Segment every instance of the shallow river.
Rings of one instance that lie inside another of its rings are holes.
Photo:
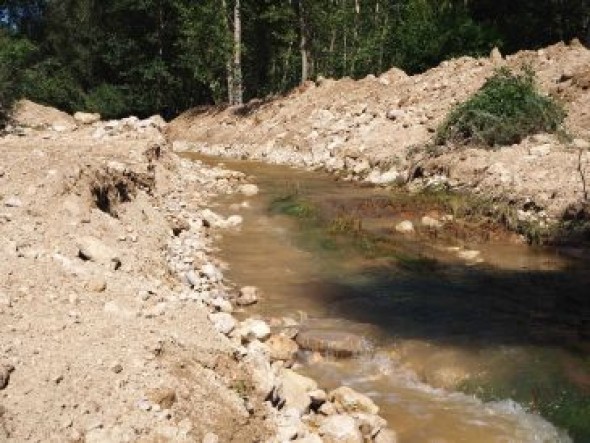
[[[392,192],[341,182],[322,174],[248,162],[223,161],[226,166],[247,173],[262,190],[257,197],[246,199],[234,196],[220,199],[216,210],[225,215],[242,214],[245,220],[240,230],[225,232],[220,242],[221,256],[230,265],[227,275],[237,285],[257,285],[264,293],[263,301],[247,311],[267,318],[287,316],[303,320],[305,328],[360,334],[366,339],[367,352],[354,359],[314,358],[301,369],[327,388],[345,384],[371,396],[402,442],[515,442],[590,441],[589,265],[553,250],[533,248],[507,241],[470,242],[458,237],[454,240],[396,234],[390,228],[403,218],[423,216],[389,207],[386,215],[378,208],[391,198]],[[362,230],[388,238],[395,246],[396,254],[374,252],[355,237],[354,230],[335,229],[357,209],[369,206],[378,209],[362,213]],[[306,203],[295,208],[340,221],[327,226],[287,214],[275,202],[292,193]],[[215,165],[220,160],[196,157]]]

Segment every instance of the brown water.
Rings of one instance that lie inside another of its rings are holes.
[[[229,167],[253,175],[262,192],[252,199],[231,197],[220,200],[217,211],[226,215],[241,213],[246,221],[239,230],[224,233],[220,244],[222,257],[229,265],[228,277],[238,285],[255,285],[262,289],[265,299],[249,311],[265,317],[302,317],[307,328],[351,332],[365,336],[369,344],[367,353],[351,360],[326,359],[301,368],[327,388],[345,384],[371,396],[381,408],[381,413],[398,433],[400,442],[534,442],[570,441],[568,434],[535,412],[539,411],[581,442],[590,438],[590,361],[588,357],[587,269],[555,252],[507,243],[470,244],[462,241],[407,240],[396,235],[395,246],[406,256],[419,255],[436,261],[435,267],[417,265],[402,269],[380,256],[367,255],[341,241],[334,241],[326,231],[270,209],[272,201],[294,188],[318,209],[331,215],[346,208],[350,200],[388,198],[387,191],[338,182],[325,175],[248,162],[224,162]],[[396,216],[363,219],[363,228],[377,232],[395,223]],[[483,264],[459,257],[460,250],[480,250]]]

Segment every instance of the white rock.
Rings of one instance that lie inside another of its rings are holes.
[[[357,392],[345,385],[334,390],[329,393],[328,399],[335,404],[336,410],[340,413],[357,413],[378,414],[379,410],[378,406],[368,397],[365,395]]]
[[[201,274],[208,278],[210,280],[214,282],[219,282],[223,280],[223,275],[219,269],[214,265],[210,263],[207,263],[202,266],[200,270]]]
[[[225,223],[227,226],[231,227],[235,227],[241,225],[243,222],[243,217],[239,215],[233,215],[229,217],[228,217]]]
[[[271,329],[267,323],[261,320],[251,319],[247,319],[240,324],[239,331],[242,340],[247,341],[258,340],[263,341],[269,338],[271,333]]]
[[[230,314],[222,312],[217,313],[213,313],[209,315],[209,319],[213,324],[214,328],[219,332],[225,335],[227,335],[233,331],[236,326],[236,321]]]
[[[324,443],[363,443],[363,438],[353,418],[347,415],[333,415],[324,419],[319,429],[319,434],[322,436]]]
[[[397,443],[398,441],[396,432],[390,429],[382,429],[374,438],[374,443]]]
[[[400,175],[395,168],[393,168],[383,173],[376,169],[374,170],[367,176],[366,181],[373,184],[380,185],[384,185],[396,182],[400,176]]]
[[[413,233],[414,231],[414,227],[412,222],[408,220],[406,220],[399,223],[395,226],[395,230],[400,233],[407,234]]]
[[[107,245],[97,238],[89,236],[85,236],[78,239],[76,243],[79,250],[79,256],[84,259],[92,261],[100,264],[107,265],[116,269],[122,264],[117,251]]]
[[[204,437],[202,441],[202,443],[217,443],[219,442],[219,438],[216,434],[212,433],[207,433]]]
[[[404,117],[406,112],[400,109],[392,109],[388,111],[387,110],[386,117],[388,119],[394,121],[398,120]]]
[[[97,113],[76,112],[73,117],[75,121],[79,124],[84,125],[90,125],[100,121],[101,119],[101,115]]]
[[[246,196],[253,196],[257,194],[258,194],[259,190],[258,186],[254,184],[242,184],[238,189],[238,191],[242,194]]]
[[[14,196],[9,196],[11,197],[7,197],[4,201],[4,205],[7,207],[20,207],[23,205],[22,201],[18,198]]]
[[[317,383],[313,380],[307,377],[301,375],[289,369],[282,369],[279,375],[279,383],[276,392],[276,396],[279,400],[287,408],[293,408],[298,411],[300,415],[307,413],[311,404],[311,399],[308,392],[317,390]]]
[[[211,306],[222,312],[231,313],[233,310],[232,304],[229,301],[222,297],[216,297],[211,300],[210,303]]]

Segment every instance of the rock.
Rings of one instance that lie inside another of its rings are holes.
[[[209,319],[213,324],[214,328],[219,332],[225,335],[227,335],[233,331],[236,326],[236,321],[230,314],[222,312],[217,313],[213,313],[209,315]]]
[[[4,199],[4,205],[7,207],[12,207],[17,208],[22,206],[23,205],[22,201],[18,198],[14,196],[11,196]]]
[[[333,415],[324,419],[319,429],[319,433],[322,437],[324,443],[363,443],[363,438],[353,418],[346,415]]]
[[[363,413],[376,415],[379,411],[378,406],[368,397],[355,391],[347,386],[342,386],[330,392],[327,398],[335,405],[336,409],[339,413]]]
[[[457,256],[462,259],[467,261],[474,262],[482,262],[483,260],[481,257],[481,252],[476,250],[463,250],[457,252]]]
[[[259,299],[259,292],[258,288],[251,286],[247,286],[240,289],[239,297],[236,300],[236,304],[240,306],[248,306],[257,303]]]
[[[235,227],[241,225],[243,222],[243,217],[239,215],[233,215],[229,217],[228,217],[226,221],[225,220],[225,225],[229,227]]]
[[[279,376],[279,383],[276,392],[276,396],[280,404],[287,408],[294,408],[302,415],[308,412],[311,404],[311,399],[308,393],[317,389],[317,383],[313,380],[307,377],[301,375],[289,369],[283,369]]]
[[[227,300],[222,297],[216,297],[210,301],[210,306],[214,307],[216,310],[227,313],[231,313],[233,310],[232,304]]]
[[[381,417],[377,415],[364,413],[354,413],[350,415],[355,419],[355,420],[359,429],[361,430],[361,433],[364,437],[369,439],[373,437],[383,429],[387,426],[387,421]]]
[[[246,355],[244,358],[244,362],[250,367],[250,371],[255,390],[262,398],[267,398],[275,388],[276,383],[275,376],[270,364],[269,357],[270,352],[264,343],[254,340],[253,342],[249,343],[246,349]]]
[[[396,182],[399,179],[400,175],[395,168],[393,168],[383,173],[378,170],[374,170],[367,176],[366,181],[373,184],[380,185],[384,185]]]
[[[264,341],[270,337],[271,332],[270,328],[267,323],[261,320],[251,319],[245,319],[240,325],[239,330],[239,334],[242,340],[248,342],[254,340]]]
[[[397,443],[397,440],[398,441],[396,432],[390,429],[382,429],[374,438],[374,443]]]
[[[78,239],[77,246],[79,249],[79,257],[85,260],[89,260],[100,264],[109,266],[114,269],[118,269],[121,265],[121,261],[117,252],[112,248],[108,246],[98,239],[94,237],[86,236]]]
[[[300,443],[322,443],[322,439],[319,435],[315,433],[312,433],[300,438],[298,438],[293,442]]]
[[[194,288],[198,288],[201,284],[201,279],[199,275],[193,270],[189,270],[185,275],[185,277],[188,283]]]
[[[259,193],[259,189],[257,185],[253,184],[242,184],[238,189],[238,191],[242,194],[246,196],[253,196]]]
[[[551,148],[552,148],[551,144],[542,144],[544,145],[535,146],[530,148],[530,155],[537,157],[543,157],[549,155],[551,152]]]
[[[424,216],[421,220],[421,224],[426,227],[432,229],[439,229],[443,226],[442,222],[432,217],[428,216]]]
[[[290,408],[285,408],[277,418],[277,434],[276,438],[278,442],[285,442],[293,440],[298,436],[299,432],[304,426],[300,418],[300,413],[296,409]]]
[[[387,110],[386,117],[388,119],[394,121],[398,120],[404,117],[406,112],[400,109],[392,109],[388,111]]]
[[[202,443],[219,443],[219,438],[216,434],[212,433],[206,433],[202,441]]]
[[[406,220],[399,223],[395,226],[395,230],[400,233],[405,234],[409,234],[414,233],[414,226],[412,222],[408,220]]]
[[[363,353],[367,350],[367,343],[362,337],[354,334],[340,331],[311,330],[300,331],[296,338],[296,342],[301,348],[312,351],[316,351],[338,357],[349,357]]]
[[[327,416],[336,415],[337,413],[336,409],[333,403],[327,402],[323,404],[322,404],[318,410],[319,413],[325,416]]]
[[[100,293],[105,291],[107,286],[107,283],[104,278],[98,277],[94,278],[93,278],[87,282],[86,287],[89,291]]]
[[[324,390],[320,389],[318,389],[308,393],[309,396],[312,402],[312,405],[316,407],[316,408],[319,407],[324,404],[327,400],[327,394]]]
[[[270,355],[271,361],[285,361],[290,362],[294,361],[296,355],[299,348],[296,342],[288,337],[279,334],[271,336],[266,343],[270,350]]]
[[[207,263],[202,266],[200,270],[201,274],[213,282],[219,282],[223,280],[223,275],[219,269],[214,265],[210,263]]]
[[[90,125],[99,122],[101,119],[101,115],[97,113],[76,112],[73,117],[76,122],[77,123],[83,125]]]
[[[5,389],[8,385],[10,378],[10,374],[15,370],[14,366],[8,363],[0,363],[0,390],[1,390]]]

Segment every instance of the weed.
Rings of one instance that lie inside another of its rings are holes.
[[[502,68],[497,70],[493,76],[487,80],[481,89],[465,102],[455,107],[437,131],[435,142],[440,145],[446,142],[463,143],[475,143],[492,147],[496,145],[507,145],[518,143],[526,136],[540,132],[559,133],[566,115],[563,107],[549,97],[544,96],[538,91],[532,70],[528,67],[519,73],[514,73],[507,68]]]

